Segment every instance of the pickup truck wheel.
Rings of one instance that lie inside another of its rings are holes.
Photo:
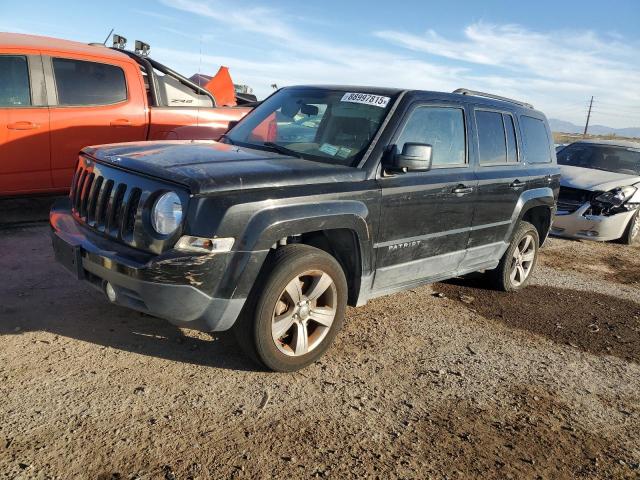
[[[636,244],[639,238],[640,228],[640,219],[639,217],[640,211],[637,211],[631,218],[628,224],[622,237],[618,241],[623,244],[628,245],[632,245]]]
[[[294,371],[313,363],[327,350],[343,323],[347,299],[347,283],[342,267],[332,256],[321,250],[305,245],[291,245],[280,248],[276,253],[269,270],[254,293],[254,308],[241,317],[233,329],[240,344],[249,355],[272,370],[284,372]]]
[[[498,267],[494,270],[488,272],[498,290],[509,291],[515,291],[525,287],[529,282],[531,278],[531,274],[537,262],[539,246],[539,236],[536,228],[530,223],[522,220],[517,227],[511,243],[501,259]]]

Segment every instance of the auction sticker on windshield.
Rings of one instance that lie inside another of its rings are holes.
[[[362,93],[355,93],[349,92],[344,94],[341,100],[342,102],[346,102],[357,103],[375,106],[382,108],[386,108],[391,97]]]

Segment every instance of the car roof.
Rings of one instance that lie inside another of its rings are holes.
[[[128,56],[118,51],[99,45],[91,45],[73,41],[49,37],[14,33],[0,32],[0,47],[6,48],[25,49],[38,49],[44,52],[48,51],[104,58],[105,59],[113,59],[121,61],[131,61]]]
[[[640,138],[638,141],[628,140],[615,140],[593,139],[585,139],[574,142],[574,144],[585,144],[600,145],[620,147],[627,148],[640,148]]]
[[[463,103],[468,103],[505,110],[518,111],[523,114],[535,112],[539,116],[544,114],[534,108],[526,107],[518,103],[475,95],[466,95],[458,93],[454,93],[424,90],[369,86],[355,85],[324,85],[297,85],[286,88],[313,88],[345,91],[357,93],[362,93],[382,95],[394,96],[400,93],[404,93],[422,97],[428,97],[440,100],[444,100]]]
[[[296,85],[287,88],[313,88],[331,90],[337,90],[358,93],[362,93],[394,96],[399,93],[404,91],[404,89],[397,88],[351,85],[337,85],[326,84],[322,85]]]

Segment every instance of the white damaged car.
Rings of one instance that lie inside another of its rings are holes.
[[[639,239],[640,227],[639,211],[640,203],[640,142],[593,140],[583,140],[569,145],[556,153],[562,176],[556,216],[553,222],[551,233],[558,236],[601,241],[618,240],[626,244],[633,244]]]

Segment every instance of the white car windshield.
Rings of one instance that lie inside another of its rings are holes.
[[[584,144],[576,143],[568,146],[557,153],[557,160],[559,165],[565,165],[602,170],[612,172],[633,175],[640,175],[640,149],[618,146],[590,144]]]
[[[299,157],[351,166],[355,165],[362,157],[372,141],[392,105],[393,98],[389,94],[315,88],[292,87],[281,90],[267,99],[246,117],[224,137],[224,141],[237,145],[254,148],[261,148]]]

